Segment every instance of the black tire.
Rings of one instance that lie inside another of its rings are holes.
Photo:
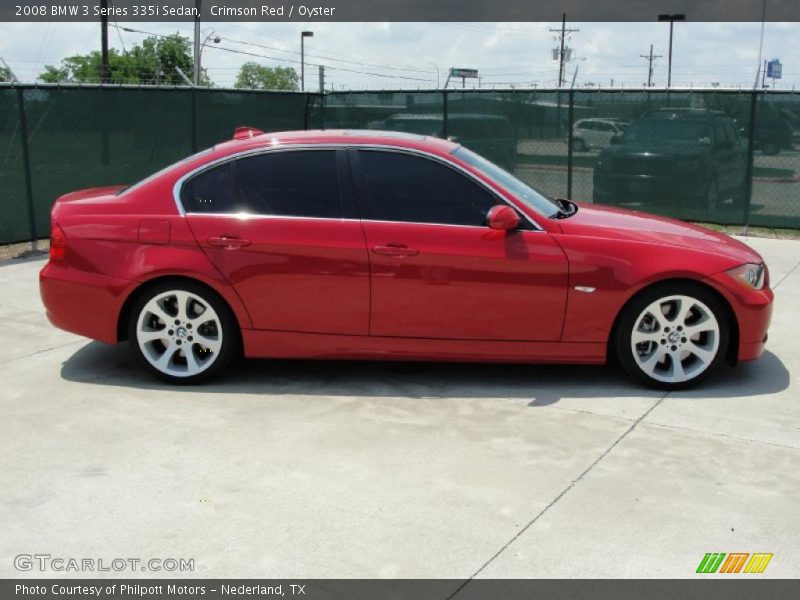
[[[580,138],[575,138],[572,142],[573,151],[580,152],[585,152],[587,147],[585,141]]]
[[[182,385],[195,384],[213,378],[223,371],[241,351],[241,333],[235,317],[226,302],[215,292],[202,284],[185,280],[166,280],[148,287],[140,293],[132,305],[128,325],[128,337],[132,350],[151,375],[165,382]],[[173,305],[170,293],[186,295],[189,299],[186,309],[186,319],[181,321],[177,312],[173,315],[169,311]],[[163,356],[170,349],[173,353],[173,358],[167,360],[167,371],[159,369],[151,362],[163,347]],[[169,318],[176,317],[175,321],[167,323],[151,311],[153,306],[150,302],[165,296],[160,307]],[[140,340],[140,317],[143,338],[148,333],[162,333],[162,339],[145,342]],[[189,369],[189,363],[186,348],[192,353],[192,363],[199,366],[199,371],[192,373]],[[186,373],[180,372],[181,362],[186,363]],[[208,339],[209,347],[203,346],[201,340]],[[201,308],[203,312],[193,313]],[[216,346],[215,352],[209,349]],[[212,321],[210,315],[217,318]],[[206,312],[210,306],[212,311]]]
[[[728,310],[715,294],[702,285],[689,282],[666,282],[646,289],[631,300],[620,313],[613,339],[613,349],[617,359],[630,376],[649,387],[664,390],[676,390],[685,389],[695,386],[713,373],[724,359],[729,345],[732,326]],[[685,369],[688,376],[690,369],[703,369],[686,380],[669,380],[669,374],[673,369],[671,356],[654,365],[664,365],[664,372],[654,371],[657,375],[653,376],[641,368],[639,362],[649,356],[653,356],[659,348],[668,353],[676,346],[671,346],[667,336],[676,330],[677,325],[667,332],[659,331],[645,334],[659,337],[658,342],[644,342],[634,349],[632,335],[644,311],[657,302],[673,296],[683,296],[700,302],[704,307],[697,306],[698,311],[708,308],[718,323],[718,334],[705,333],[696,335],[705,346],[713,346],[713,339],[700,337],[705,336],[717,335],[716,352],[710,360],[702,362],[689,351],[693,348],[703,349],[700,345],[693,346],[689,344],[697,344],[691,338],[681,346],[680,337],[677,342],[677,353],[690,352],[683,360],[687,361],[690,368],[686,370],[682,361],[681,372]],[[652,343],[653,353],[635,356],[634,353],[644,350]],[[660,338],[667,339],[665,344]]]

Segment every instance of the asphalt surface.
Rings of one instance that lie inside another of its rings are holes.
[[[639,388],[615,368],[315,362],[247,361],[235,367],[226,378],[202,387],[169,387],[147,377],[125,346],[111,347],[58,331],[47,323],[38,297],[37,276],[42,260],[0,265],[2,340],[0,347],[0,405],[4,427],[0,440],[0,577],[155,576],[226,577],[448,577],[691,577],[706,552],[767,552],[775,555],[762,577],[800,577],[800,319],[800,242],[749,238],[769,263],[777,296],[768,350],[761,360],[733,369],[726,367],[698,390],[669,394]],[[110,561],[117,557],[194,559],[194,572],[19,572],[13,565],[18,554]]]

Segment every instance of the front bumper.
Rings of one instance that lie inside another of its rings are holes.
[[[40,293],[49,321],[55,326],[66,331],[97,340],[113,344],[117,343],[117,322],[122,303],[132,282],[104,275],[77,270],[56,262],[48,262],[39,274]]]
[[[733,283],[730,276],[725,273],[720,273],[709,278],[705,281],[725,296],[733,310],[738,326],[738,333],[739,345],[736,356],[739,362],[749,361],[759,358],[763,353],[767,339],[773,308],[774,294],[768,286],[761,290],[748,290]]]

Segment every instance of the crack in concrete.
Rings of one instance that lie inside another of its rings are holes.
[[[626,437],[667,397],[670,392],[665,392],[651,407],[632,423],[630,427],[621,435],[604,451],[575,479],[565,488],[546,506],[479,568],[466,580],[461,583],[446,600],[450,600],[460,593],[464,588],[504,552],[572,489],[587,475]]]
[[[46,353],[53,350],[59,349],[64,347],[81,343],[85,343],[89,340],[82,339],[46,348],[27,354],[0,360],[0,365],[4,365],[12,362]]]

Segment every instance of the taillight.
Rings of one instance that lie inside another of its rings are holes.
[[[49,256],[51,260],[63,260],[66,246],[66,238],[62,229],[57,224],[53,223],[51,228]]]

